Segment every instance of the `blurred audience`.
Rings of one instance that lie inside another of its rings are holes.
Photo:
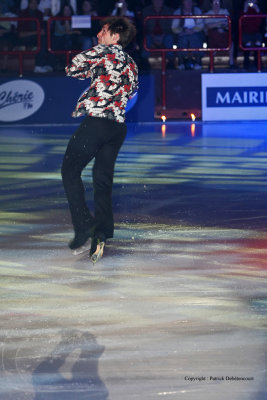
[[[172,29],[173,33],[177,35],[177,42],[178,48],[202,48],[204,39],[204,23],[203,19],[186,18],[182,19],[173,19],[172,24]],[[178,57],[179,59],[179,69],[201,69],[201,62],[202,52],[195,52],[190,54],[189,52],[180,52]],[[182,6],[176,10],[175,9],[174,15],[189,16],[197,16],[202,15],[201,9],[193,5],[192,0],[182,0]]]
[[[80,46],[82,50],[86,50],[92,47],[97,44],[97,34],[99,30],[99,21],[98,21],[91,19],[91,26],[90,28],[86,28],[80,29],[81,34],[80,35],[79,39],[80,43]],[[89,0],[83,0],[80,5],[78,11],[78,15],[90,16],[92,17],[97,16],[97,14],[96,10],[94,10],[93,6],[93,2]]]
[[[49,72],[53,70],[52,63],[53,65],[53,59],[52,54],[48,52],[47,47],[46,30],[45,32],[44,26],[43,13],[38,9],[39,1],[37,0],[29,0],[28,7],[25,9],[20,11],[18,15],[21,18],[36,18],[40,23],[41,34],[40,47],[40,51],[36,55],[34,72],[41,73]],[[18,45],[22,46],[27,48],[36,49],[38,44],[37,39],[38,32],[37,31],[37,25],[35,21],[19,20],[17,29],[18,35]]]
[[[115,6],[111,13],[112,16],[124,16],[133,18],[135,17],[135,13],[134,12],[129,10],[128,5],[129,4],[125,1],[127,0],[120,0],[115,3]]]
[[[188,48],[185,52],[166,52],[167,68],[175,68],[175,59],[178,53],[179,64],[178,69],[201,69],[202,51],[194,52],[190,49],[197,48],[201,49],[205,40],[208,44],[208,48],[225,48],[228,44],[228,23],[226,18],[207,19],[195,18],[171,19],[158,19],[147,21],[144,27],[144,19],[148,16],[157,16],[161,17],[175,15],[189,16],[214,15],[226,15],[231,17],[232,23],[232,45],[229,52],[229,66],[235,68],[235,61],[240,54],[239,43],[239,27],[238,22],[241,15],[259,15],[267,13],[267,0],[262,0],[111,0],[0,0],[0,16],[36,17],[41,23],[41,48],[35,59],[36,63],[34,71],[39,73],[51,71],[57,62],[57,69],[63,70],[65,63],[65,55],[55,56],[48,52],[46,34],[46,20],[51,16],[64,16],[81,15],[94,17],[111,15],[126,16],[134,20],[137,30],[136,40],[127,51],[131,52],[140,69],[146,69],[150,67],[151,56],[161,55],[161,51],[157,53],[145,51],[144,44],[145,35],[147,47],[153,49],[173,49],[175,44],[179,48]],[[92,19],[91,24],[88,28],[73,29],[71,21],[56,21],[51,24],[52,34],[52,48],[56,50],[86,50],[97,44],[97,34],[100,28],[99,21]],[[0,25],[0,49],[7,51],[18,45],[22,49],[37,49],[37,27],[35,22],[23,21],[16,22],[2,21]],[[242,45],[248,49],[254,47],[261,47],[263,42],[267,45],[267,20],[263,18],[246,18],[242,24]],[[248,69],[250,65],[250,51],[246,50],[244,54],[244,68]],[[7,54],[2,59],[2,70],[7,70]],[[254,52],[254,66],[257,62],[257,52]],[[15,32],[17,27],[17,41]]]
[[[221,8],[227,10],[230,16],[233,12],[233,0],[221,0]],[[211,1],[209,0],[204,0],[200,2],[200,7],[203,13],[205,13],[209,11],[211,7]],[[234,0],[237,1],[239,0]]]
[[[95,7],[97,12],[99,16],[106,16],[110,15],[114,5],[114,1],[100,0],[96,0],[95,3]]]
[[[252,47],[261,47],[263,38],[261,30],[264,22],[264,18],[260,18],[247,18],[243,19],[242,26],[242,45],[247,48]],[[259,7],[257,0],[245,0],[241,14],[245,16],[260,15],[262,14]],[[250,51],[248,50],[244,52],[244,68],[247,69],[250,67],[250,59],[249,61]],[[254,55],[254,66],[257,66],[257,53],[255,50]]]
[[[22,0],[0,0],[1,7],[2,11],[3,14],[10,13],[16,14],[19,12],[20,6],[20,1]]]
[[[111,15],[114,16],[122,16],[130,18],[137,26],[137,22],[135,12],[129,9],[128,1],[124,0],[120,0],[115,3],[113,10],[111,11]],[[142,61],[142,54],[136,38],[134,38],[126,48],[126,52],[130,53],[133,58],[134,58],[136,63],[137,63],[138,67],[142,67],[143,62]]]
[[[38,8],[43,14],[43,19],[46,20],[52,15],[51,11],[52,5],[52,0],[40,0],[39,3]],[[28,8],[29,2],[28,0],[21,0],[20,7],[21,10]]]
[[[144,33],[146,37],[147,48],[151,48],[155,49],[159,48],[172,49],[173,47],[173,37],[171,29],[171,19],[153,19],[155,20],[150,20],[145,23],[145,31]],[[173,9],[169,8],[164,4],[164,0],[152,0],[152,4],[144,8],[142,13],[143,19],[149,16],[167,16],[173,14]],[[174,55],[172,51],[167,54],[167,68],[174,68]],[[149,53],[144,50],[142,55],[145,57],[149,57]]]
[[[76,29],[72,29],[72,23],[71,19],[65,19],[63,20],[56,20],[54,24],[52,29],[53,33],[52,46],[53,50],[78,50],[80,47],[80,42],[81,30]],[[70,5],[66,4],[62,6],[60,11],[57,15],[57,17],[71,17],[74,15],[74,11]],[[58,70],[63,70],[66,59],[65,55],[59,54],[56,57],[56,64],[55,68]]]
[[[77,0],[51,0],[51,12],[53,16],[55,16],[60,13],[60,12],[65,4],[71,6],[74,14],[77,14]]]
[[[52,16],[52,4],[51,0],[40,0],[39,7],[38,7],[41,12],[43,13],[44,19],[44,20],[48,20],[49,17]]]
[[[11,22],[7,20],[0,21],[0,50],[3,51],[8,51],[12,49],[15,45],[16,42],[15,29]],[[1,71],[1,72],[5,72],[7,71],[8,61],[8,54],[1,55],[2,60]],[[0,18],[4,18],[10,16],[10,14],[8,8],[5,8],[6,12],[4,14],[2,10],[3,8],[1,2],[0,4]]]
[[[204,20],[207,39],[208,48],[227,48],[229,41],[229,35],[228,20],[225,18],[214,18],[210,19],[206,19]],[[225,15],[229,16],[229,13],[227,9],[221,8],[221,0],[211,0],[210,2],[211,6],[210,10],[205,15]],[[234,68],[233,49],[232,45],[229,52],[229,63],[230,67]]]

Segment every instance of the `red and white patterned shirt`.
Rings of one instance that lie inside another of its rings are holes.
[[[105,45],[99,44],[92,48],[82,52],[73,58],[72,63],[65,68],[67,75],[73,77],[80,79],[91,78],[91,83],[89,88],[82,95],[78,101],[75,109],[72,114],[73,117],[78,117],[84,115],[107,118],[121,123],[125,121],[125,108],[129,99],[138,89],[138,69],[136,64],[130,56],[122,50],[122,46],[118,44],[112,45]]]

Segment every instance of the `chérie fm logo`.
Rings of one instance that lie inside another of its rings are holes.
[[[45,96],[44,92],[41,86],[33,81],[27,80],[13,80],[15,81],[10,81],[4,84],[0,85],[0,121],[11,122],[20,120],[28,117],[36,112],[40,108],[43,103]]]

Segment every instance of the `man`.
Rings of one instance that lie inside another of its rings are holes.
[[[119,150],[126,136],[125,109],[128,100],[138,88],[138,73],[136,64],[130,56],[122,50],[133,38],[135,34],[135,26],[125,17],[109,17],[101,21],[102,30],[97,35],[98,45],[75,56],[70,65],[66,67],[66,75],[82,79],[91,78],[91,84],[88,90],[81,96],[73,113],[73,117],[86,116],[79,127],[70,140],[64,158],[62,168],[62,177],[65,191],[68,201],[75,235],[69,246],[77,255],[90,237],[92,237],[90,255],[93,263],[102,257],[106,238],[113,238],[114,225],[111,199],[114,167]],[[84,188],[81,178],[82,171],[93,158],[94,218],[90,212],[85,201]]]

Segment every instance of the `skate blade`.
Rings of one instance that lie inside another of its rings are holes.
[[[73,250],[72,254],[76,256],[88,251],[90,248],[90,243],[87,243],[89,244],[80,247],[80,248]]]
[[[102,258],[105,244],[105,242],[100,242],[97,246],[97,248],[95,252],[91,257],[91,260],[94,264]]]

